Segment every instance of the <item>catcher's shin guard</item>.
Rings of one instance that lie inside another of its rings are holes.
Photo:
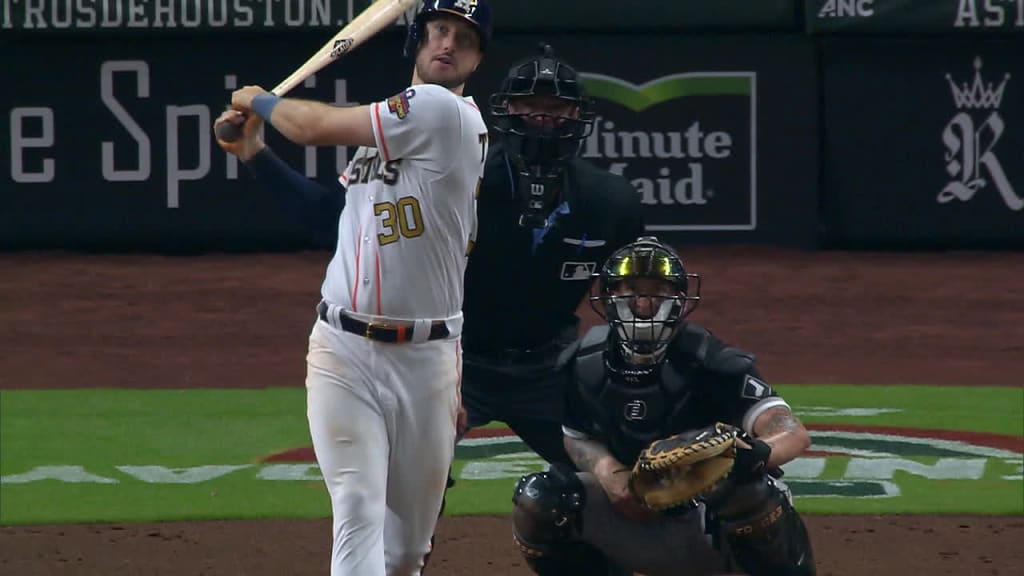
[[[582,512],[585,502],[585,488],[570,466],[555,464],[546,472],[530,474],[521,478],[514,491],[513,529],[515,540],[529,567],[540,576],[615,576],[619,574],[599,549],[578,540],[582,527]]]
[[[800,516],[793,507],[787,493],[783,492],[774,480],[764,476],[762,481],[735,487],[735,491],[720,504],[715,512],[721,533],[728,545],[733,558],[743,571],[751,576],[816,576],[814,557],[808,533]]]

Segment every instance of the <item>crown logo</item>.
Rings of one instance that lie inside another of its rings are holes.
[[[951,90],[957,109],[994,109],[999,108],[1004,90],[1011,76],[1007,72],[998,88],[992,83],[984,83],[980,71],[983,64],[979,55],[974,61],[975,74],[972,85],[965,82],[957,84],[949,73],[945,76],[950,85]]]

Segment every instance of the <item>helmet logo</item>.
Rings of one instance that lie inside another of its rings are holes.
[[[478,2],[477,0],[456,0],[455,7],[466,12],[470,12],[477,6]]]

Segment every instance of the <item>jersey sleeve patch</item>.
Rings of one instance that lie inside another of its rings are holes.
[[[414,163],[418,169],[431,173],[435,177],[446,174],[456,165],[466,169],[474,165],[479,150],[474,137],[471,142],[463,115],[471,112],[481,124],[479,113],[468,109],[464,110],[459,103],[459,97],[446,88],[433,84],[424,84],[405,88],[393,96],[374,103],[371,120],[375,129],[374,136],[377,147],[386,161],[402,159]]]
[[[388,111],[400,120],[405,119],[408,115],[410,111],[410,100],[414,97],[416,93],[414,89],[410,88],[387,99]]]
[[[766,383],[748,374],[745,379],[741,393],[741,397],[753,400],[760,400],[773,394],[771,387]]]

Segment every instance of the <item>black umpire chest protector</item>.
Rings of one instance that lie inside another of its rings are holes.
[[[562,197],[570,207],[569,213],[556,212],[544,234],[518,224],[519,212],[515,191],[514,175],[509,169],[502,144],[498,143],[489,150],[483,185],[477,207],[480,229],[465,272],[465,287],[463,340],[466,351],[477,353],[493,352],[508,349],[534,349],[561,338],[563,330],[571,330],[570,342],[576,338],[577,320],[574,314],[591,283],[591,273],[621,245],[622,239],[643,231],[638,221],[636,230],[623,230],[621,203],[609,178],[615,177],[588,166],[580,159],[574,159],[564,174]],[[517,314],[506,316],[506,298],[494,298],[495,294],[506,294],[516,299]],[[503,322],[493,321],[503,315]]]

